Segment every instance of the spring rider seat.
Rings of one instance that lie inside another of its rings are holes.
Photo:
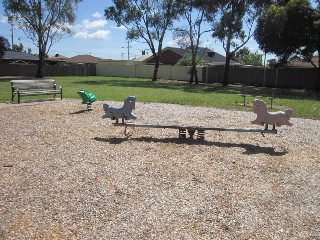
[[[92,110],[91,105],[92,103],[96,101],[96,96],[91,92],[89,93],[85,91],[87,90],[82,89],[77,92],[80,96],[82,99],[82,104],[87,104],[87,109],[88,111]]]

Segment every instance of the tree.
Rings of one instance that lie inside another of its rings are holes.
[[[52,45],[59,41],[64,36],[71,33],[68,24],[72,24],[75,20],[75,16],[76,4],[82,0],[3,0],[3,6],[10,22],[17,22],[19,27],[23,30],[27,38],[38,48],[39,60],[37,73],[36,77],[42,78],[43,74],[44,58],[48,53]]]
[[[114,6],[107,7],[105,10],[106,19],[114,21],[119,25],[126,27],[127,31],[127,39],[132,40],[142,38],[148,45],[152,53],[155,60],[155,66],[152,81],[156,81],[159,67],[163,41],[166,31],[173,25],[173,21],[177,16],[177,9],[178,1],[166,0],[113,0]]]
[[[257,52],[252,52],[246,47],[244,47],[236,52],[235,54],[235,58],[239,63],[247,65],[260,66],[262,66],[262,54],[260,54],[256,51]]]
[[[318,78],[316,86],[316,90],[320,91],[320,71],[319,64],[312,63],[312,57],[316,51],[320,56],[320,23],[319,2],[317,7],[313,8],[309,1],[305,0],[289,0],[270,5],[270,6],[258,20],[255,36],[260,48],[264,51],[276,54],[280,59],[280,64],[285,64],[292,57],[299,56],[313,65],[318,71]]]
[[[4,37],[2,36],[0,36],[0,60],[1,60],[3,56],[5,51],[7,51],[10,47],[9,41]]]
[[[234,56],[235,52],[244,46],[249,40],[253,34],[253,25],[256,18],[259,14],[258,8],[253,8],[257,5],[254,4],[255,1],[241,0],[219,0],[218,6],[220,13],[220,20],[214,23],[214,31],[212,36],[222,42],[226,55],[225,69],[223,81],[223,86],[228,86],[228,75],[229,71],[230,61]],[[246,24],[248,28],[248,32],[247,33],[243,30],[244,28],[244,24]]]
[[[278,64],[279,64],[277,59],[270,59],[266,62],[268,62],[268,66],[272,68],[277,68]]]
[[[181,66],[192,66],[193,62],[193,56],[191,55],[187,55],[185,56],[178,60],[178,62],[174,65]],[[204,65],[206,63],[203,59],[202,57],[198,56],[196,56],[196,60],[195,60],[198,66],[199,65]],[[191,70],[190,73],[191,75]]]
[[[198,78],[196,66],[197,66],[199,58],[197,58],[197,54],[200,42],[200,39],[203,34],[212,31],[212,29],[201,30],[202,24],[206,21],[213,16],[216,10],[215,5],[212,1],[201,1],[185,0],[181,2],[181,9],[182,17],[186,20],[188,25],[180,27],[174,28],[173,36],[177,41],[180,46],[184,48],[189,48],[191,52],[191,74],[190,78],[189,83],[193,83],[194,79],[196,84],[198,84]]]
[[[307,48],[302,51],[302,54],[305,60],[309,62],[313,65],[313,67],[317,69],[317,82],[315,88],[316,91],[320,92],[320,1],[316,1],[318,5],[313,9],[312,8],[313,13],[312,15],[313,19],[313,23],[311,27],[310,44]],[[318,61],[317,63],[312,61],[314,53],[315,52],[316,52],[318,56]]]
[[[312,15],[309,2],[305,0],[291,0],[286,3],[280,4],[272,4],[267,10],[259,19],[257,23],[257,27],[255,37],[260,47],[264,51],[274,53],[280,58],[280,62],[284,63],[287,62],[290,56],[300,51],[310,44],[310,28],[312,25]],[[300,33],[304,31],[304,35]]]
[[[18,44],[13,44],[12,49],[12,51],[17,52],[31,53],[32,52],[31,48],[29,48],[26,50],[25,51],[24,47],[22,43]]]

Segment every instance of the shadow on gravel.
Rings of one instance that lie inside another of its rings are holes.
[[[73,114],[79,114],[89,112],[91,111],[85,110],[79,110],[79,111],[68,113],[72,115]]]
[[[239,143],[230,143],[214,142],[203,140],[199,140],[187,138],[187,139],[170,138],[160,139],[162,138],[145,137],[133,138],[135,137],[125,138],[126,137],[120,138],[105,138],[95,137],[94,140],[102,142],[106,142],[112,144],[120,144],[127,141],[134,141],[152,143],[172,143],[176,144],[197,145],[203,145],[215,147],[230,148],[242,148],[245,150],[242,154],[252,155],[253,154],[267,154],[273,156],[282,156],[287,154],[287,151],[277,151],[271,147],[266,147],[249,144]]]

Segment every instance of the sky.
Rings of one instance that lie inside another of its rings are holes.
[[[127,42],[126,38],[126,29],[123,27],[117,27],[114,22],[106,20],[104,13],[105,8],[113,5],[111,0],[83,0],[78,6],[76,14],[77,19],[72,27],[73,35],[65,37],[51,47],[48,55],[53,56],[57,54],[70,57],[87,54],[104,59],[127,60],[129,55],[129,60],[141,56],[142,50],[146,50],[147,53],[152,54],[147,45],[143,39],[136,41]],[[31,41],[27,39],[23,32],[14,26],[12,32],[12,27],[4,16],[4,11],[1,3],[0,8],[0,35],[6,37],[11,44],[13,35],[13,43],[18,44],[22,43],[25,49],[31,48],[33,53],[38,54],[37,48]],[[208,34],[201,39],[201,47],[207,47],[220,54],[225,55],[221,42],[215,40]],[[178,47],[172,37],[171,33],[168,31],[163,43],[163,47]],[[262,54],[253,38],[245,45],[253,52],[257,51]],[[267,59],[273,58],[275,56],[269,55]]]

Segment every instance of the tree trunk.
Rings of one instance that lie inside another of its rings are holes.
[[[229,82],[228,79],[230,62],[231,57],[230,52],[231,39],[232,37],[230,33],[227,40],[226,53],[226,59],[224,72],[223,85],[224,86],[228,86]]]
[[[316,92],[320,92],[320,49],[319,47],[318,54],[318,59],[317,74],[317,80],[316,84],[315,89]]]
[[[38,8],[37,8],[39,20],[37,28],[38,43],[39,59],[37,73],[36,77],[39,78],[43,78],[43,71],[45,52],[45,45],[43,41],[43,36],[42,29],[43,29],[41,21],[42,19],[42,5],[41,0],[38,0],[38,5],[37,3]]]
[[[39,78],[43,78],[43,74],[44,60],[44,56],[43,51],[39,46],[39,61],[37,65],[38,65],[36,77]]]
[[[190,70],[190,76],[191,74],[189,81],[190,84],[194,83],[193,82],[194,76],[194,72],[193,65]]]
[[[194,78],[195,80],[195,84],[198,84],[198,79],[196,65],[197,65],[196,60],[196,53],[198,49],[197,47],[193,52],[192,57],[192,61],[191,66],[192,64],[191,71],[191,75],[189,83],[191,83],[189,84],[193,83]]]
[[[195,68],[195,84],[197,85],[199,83],[198,78],[198,73],[196,67]]]
[[[229,82],[228,76],[229,74],[230,58],[229,54],[230,55],[229,53],[226,58],[226,60],[224,72],[223,86],[228,86]]]
[[[317,80],[316,84],[315,89],[316,92],[320,92],[320,67],[318,67],[317,70]]]
[[[39,59],[37,71],[36,78],[43,78],[43,69],[44,63],[43,59]]]
[[[155,67],[154,69],[152,81],[157,81],[157,76],[159,68],[160,62],[160,57],[158,54],[155,59]]]

